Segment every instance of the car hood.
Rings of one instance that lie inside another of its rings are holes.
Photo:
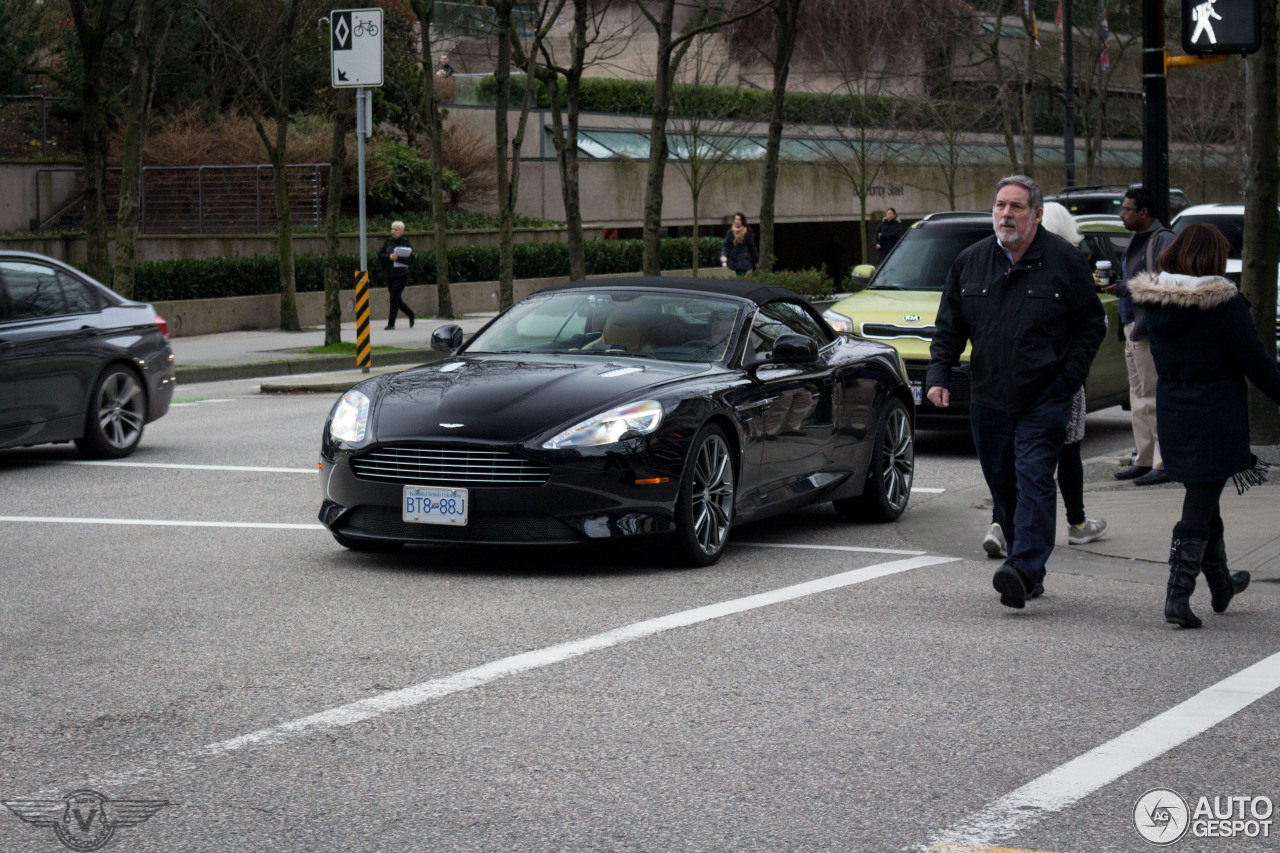
[[[942,293],[934,291],[864,290],[844,299],[832,306],[832,310],[849,317],[854,325],[854,331],[864,337],[892,344],[905,359],[928,360],[930,344]],[[961,360],[967,361],[970,354],[967,346]]]
[[[622,358],[522,355],[467,356],[463,355],[388,376],[371,395],[375,398],[373,438],[382,442],[447,436],[496,441],[520,441],[579,421],[611,406],[645,398],[657,386],[711,371],[711,366],[701,363],[678,363],[636,358]]]

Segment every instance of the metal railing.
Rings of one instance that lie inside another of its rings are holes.
[[[64,96],[50,96],[42,95],[5,95],[5,100],[17,101],[40,100],[40,122],[41,126],[40,147],[40,154],[42,158],[48,156],[48,101],[66,101],[71,99]]]
[[[236,166],[143,167],[140,230],[144,232],[214,234],[274,231],[278,223],[271,164]],[[329,164],[287,164],[289,212],[294,225],[318,228],[323,226]],[[42,177],[58,172],[84,174],[80,167],[50,167],[36,170],[36,206],[35,231],[43,228],[82,215],[83,177],[76,178],[76,190],[54,203],[51,186],[47,194],[41,191]],[[121,168],[110,168],[107,175],[107,207],[109,217],[118,213]],[[48,206],[41,201],[46,194],[51,197]]]

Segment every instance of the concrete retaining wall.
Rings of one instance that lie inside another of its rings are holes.
[[[271,295],[153,302],[154,307],[168,322],[171,336],[177,337],[256,329],[277,329],[280,325],[280,298],[278,294]],[[498,281],[451,284],[450,291],[454,312],[461,314],[493,313],[498,310]],[[406,288],[403,299],[418,315],[439,315],[437,285],[418,285]],[[303,326],[324,326],[324,292],[309,292],[297,294],[299,320]],[[389,312],[388,294],[384,287],[372,289],[370,300],[370,326],[379,328],[385,325]],[[568,281],[567,277],[515,280],[513,287],[515,301],[551,285]],[[355,290],[345,289],[339,292],[343,322],[355,322]],[[698,271],[705,278],[728,278],[732,273],[718,266]],[[672,270],[665,274],[674,276],[690,276],[692,270]]]

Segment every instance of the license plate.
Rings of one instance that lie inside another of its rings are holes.
[[[922,403],[922,387],[920,383],[911,383],[911,387],[914,401],[917,406]]]
[[[468,522],[468,489],[427,488],[406,486],[403,490],[402,521],[415,523],[465,526]]]

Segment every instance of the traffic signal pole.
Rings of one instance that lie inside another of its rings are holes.
[[[1163,3],[1158,0],[1143,0],[1142,24],[1143,28],[1142,72],[1143,82],[1143,187],[1154,194],[1157,201],[1156,217],[1164,224],[1169,222],[1169,174],[1166,54]]]

